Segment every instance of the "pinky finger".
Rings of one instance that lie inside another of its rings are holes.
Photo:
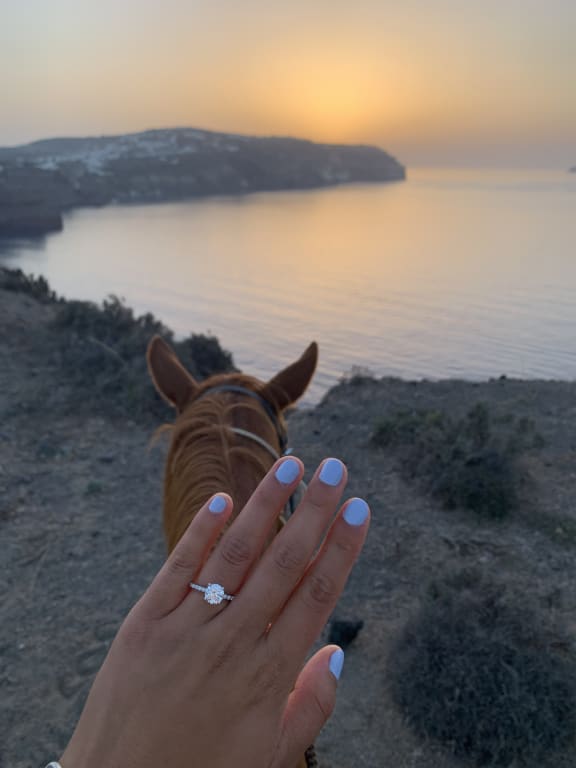
[[[189,593],[189,584],[198,573],[230,516],[234,504],[227,494],[222,493],[211,497],[197,513],[147,590],[139,602],[138,610],[144,612],[148,619],[161,619],[176,609]]]

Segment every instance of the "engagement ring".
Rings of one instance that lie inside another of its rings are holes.
[[[235,597],[225,593],[224,589],[221,585],[214,583],[209,583],[206,587],[193,583],[189,583],[190,588],[191,588],[204,593],[204,600],[212,605],[218,605],[224,600],[232,601]]]

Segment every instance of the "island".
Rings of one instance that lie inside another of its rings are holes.
[[[101,206],[116,203],[142,203],[175,201],[215,195],[232,195],[263,191],[308,189],[355,182],[388,182],[405,179],[405,167],[380,148],[364,145],[331,145],[293,138],[255,137],[186,128],[153,130],[131,134],[90,138],[60,138],[43,140],[16,147],[0,148],[0,237],[38,236],[62,229],[64,212],[83,206]]]

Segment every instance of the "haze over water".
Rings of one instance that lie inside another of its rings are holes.
[[[64,232],[48,238],[42,247],[23,244],[1,257],[4,262],[47,277],[54,289],[68,297],[100,300],[112,292],[122,296],[139,312],[151,311],[179,334],[212,331],[233,354],[238,367],[265,378],[298,356],[313,338],[320,343],[320,367],[306,402],[318,402],[324,391],[354,366],[370,368],[375,374],[417,378],[483,378],[504,375],[527,378],[576,379],[576,176],[556,171],[411,170],[407,183],[350,186],[306,192],[275,193],[180,203],[76,211],[66,219]]]

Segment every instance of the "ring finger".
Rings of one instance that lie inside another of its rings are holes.
[[[236,519],[224,534],[211,555],[193,582],[203,589],[212,584],[218,585],[228,595],[233,596],[239,589],[264,548],[278,517],[299,483],[304,471],[303,464],[299,459],[288,457],[278,461],[264,478]],[[192,593],[186,601],[185,610],[194,610],[196,616],[211,618],[227,607],[229,601],[214,588],[203,596]],[[214,598],[215,603],[211,604],[208,598]]]
[[[227,494],[218,494],[207,501],[198,512],[171,553],[148,589],[138,603],[139,609],[143,614],[153,619],[160,619],[172,612],[185,600],[189,591],[188,583],[202,566],[215,542],[222,531],[232,511],[232,501]]]

